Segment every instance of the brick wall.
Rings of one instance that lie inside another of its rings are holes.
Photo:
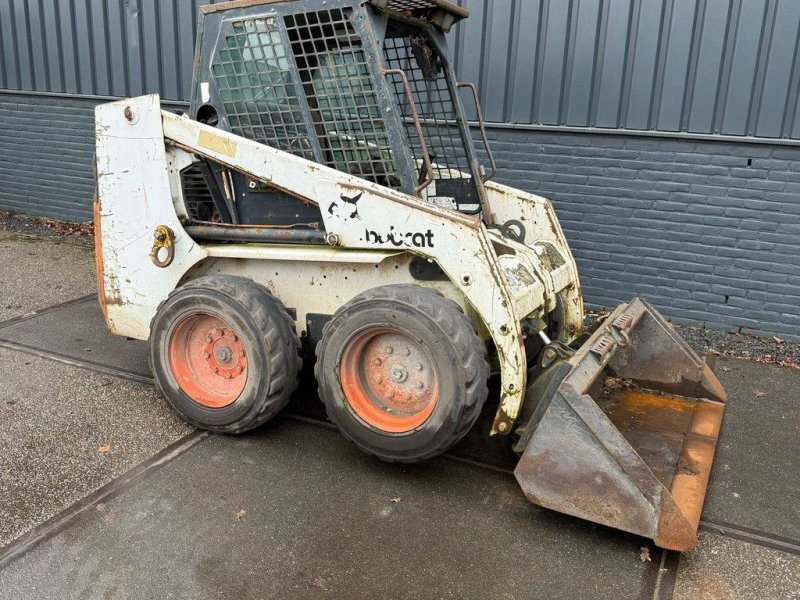
[[[800,147],[665,139],[595,134],[553,133],[492,129],[490,135],[500,168],[497,180],[552,198],[579,265],[587,305],[608,308],[637,294],[649,298],[670,318],[709,326],[800,338]],[[0,94],[0,209],[71,220],[89,220],[94,185],[91,164],[93,153],[93,101]]]
[[[12,95],[0,94],[0,209],[26,213],[33,215],[71,220],[91,220],[91,204],[94,191],[93,163],[94,149],[94,102],[85,100],[26,95]]]

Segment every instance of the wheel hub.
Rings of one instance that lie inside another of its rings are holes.
[[[391,370],[390,373],[392,380],[398,383],[404,382],[407,378],[408,374],[405,368],[399,365],[394,365]]]
[[[244,346],[239,336],[231,326],[215,316],[206,314],[195,314],[184,318],[174,329],[169,340],[169,350],[170,364],[174,377],[183,391],[196,403],[211,408],[221,408],[234,402],[244,390],[247,378],[247,359]]]
[[[342,384],[347,399],[356,414],[370,425],[388,432],[402,432],[411,430],[425,422],[432,412],[438,399],[438,377],[428,350],[413,337],[401,332],[380,328],[360,334],[349,343],[342,354],[341,369]]]
[[[214,373],[226,379],[234,379],[244,373],[244,348],[238,336],[228,327],[216,327],[207,334],[204,352],[209,365]]]

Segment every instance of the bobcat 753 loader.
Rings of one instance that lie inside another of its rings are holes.
[[[616,308],[591,336],[583,335],[583,305],[575,263],[549,200],[492,182],[495,170],[479,107],[476,111],[489,168],[485,170],[473,143],[461,95],[478,104],[474,88],[455,79],[444,36],[468,11],[442,0],[238,0],[201,9],[189,116],[162,111],[156,95],[118,101],[97,107],[97,197],[95,211],[99,298],[112,333],[148,341],[156,384],[172,407],[191,424],[218,432],[242,432],[266,422],[285,406],[297,383],[303,347],[316,353],[316,379],[330,419],[360,448],[389,461],[419,461],[444,452],[471,429],[487,399],[489,372],[499,371],[500,397],[491,433],[508,436],[521,456],[515,474],[526,496],[536,504],[654,539],[662,548],[693,549],[726,398],[713,372],[646,301],[637,298]]]

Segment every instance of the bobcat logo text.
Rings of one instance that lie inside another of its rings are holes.
[[[364,241],[382,244],[389,243],[397,247],[434,248],[434,233],[429,229],[425,232],[404,232],[396,231],[394,226],[391,226],[389,232],[381,234],[373,230],[366,229]]]

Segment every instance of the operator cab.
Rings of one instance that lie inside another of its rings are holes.
[[[468,16],[468,11],[443,0],[329,0],[324,5],[306,0],[254,2],[250,0],[202,7],[190,113],[196,120],[364,179],[470,215],[480,213],[486,195],[482,183],[488,178],[478,161],[458,90],[469,85],[457,83],[448,56],[445,35],[455,23]],[[313,199],[298,198],[208,160],[194,163],[182,171],[183,196],[192,221],[309,229],[323,229],[321,214]]]

